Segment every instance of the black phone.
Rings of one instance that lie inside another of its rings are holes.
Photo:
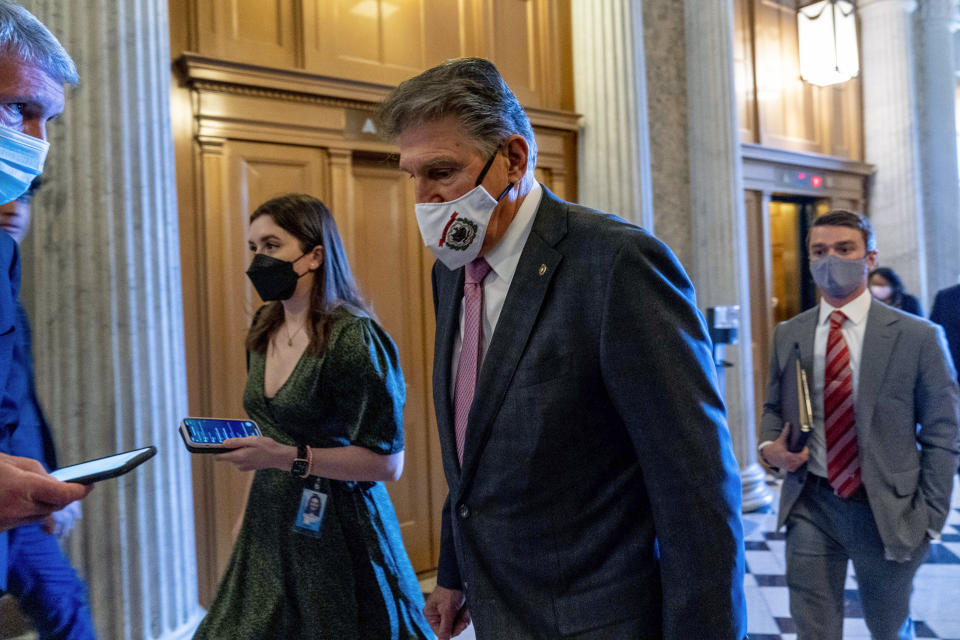
[[[60,468],[52,472],[51,476],[60,481],[82,484],[90,484],[102,480],[119,476],[127,473],[155,455],[157,449],[153,446],[133,450]]]
[[[254,421],[247,419],[232,419],[187,417],[183,419],[180,426],[180,433],[188,450],[194,453],[217,453],[230,450],[222,445],[223,441],[230,438],[262,435],[260,429]]]

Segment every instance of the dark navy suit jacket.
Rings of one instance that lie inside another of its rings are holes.
[[[49,472],[57,468],[56,454],[51,434],[37,397],[34,382],[31,333],[27,316],[22,306],[18,303],[16,322],[17,337],[13,355],[13,371],[9,374],[8,388],[15,399],[18,409],[18,424],[10,439],[10,450],[13,455],[32,458],[41,461]]]
[[[958,381],[960,381],[960,284],[939,291],[936,295],[930,317],[931,321],[942,326],[945,332],[950,351],[955,367],[958,371]]]
[[[7,393],[7,384],[13,361],[13,353],[16,337],[16,314],[19,283],[19,257],[16,243],[5,233],[0,232],[0,452],[9,453],[10,435],[16,423],[17,410],[12,396]],[[7,533],[0,533],[0,591],[6,587],[7,562]]]
[[[468,423],[462,471],[456,456],[451,396],[451,360],[463,291],[464,269],[451,271],[438,262],[432,272],[437,321],[433,389],[448,495],[443,514],[439,585],[464,590],[479,638],[599,638],[740,639],[746,635],[740,483],[704,321],[697,310],[692,285],[670,250],[647,232],[621,219],[558,200],[546,187],[481,369]]]

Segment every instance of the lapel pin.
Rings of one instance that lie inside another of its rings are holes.
[[[545,264],[541,264],[538,271],[539,276],[543,276],[546,272],[547,268]]]

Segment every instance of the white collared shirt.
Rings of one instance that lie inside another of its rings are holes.
[[[535,182],[497,245],[484,255],[492,270],[483,281],[483,298],[484,310],[480,360],[481,365],[487,351],[520,259],[521,254],[529,236],[542,196],[541,184]],[[461,298],[459,328],[453,349],[451,361],[451,397],[453,396],[463,334],[464,305]]]
[[[826,348],[830,326],[830,314],[837,309],[821,299],[814,343],[812,402],[813,414],[813,430],[808,441],[809,452],[808,471],[823,477],[828,477],[824,419],[824,387]],[[856,400],[859,380],[859,367],[861,360],[863,341],[872,297],[869,290],[865,290],[862,294],[839,309],[847,317],[841,328],[849,352],[854,400]]]

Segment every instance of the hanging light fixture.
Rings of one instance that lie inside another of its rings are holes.
[[[856,25],[853,3],[847,0],[820,0],[799,9],[797,16],[801,78],[807,82],[821,86],[843,83],[859,74],[859,62]]]

